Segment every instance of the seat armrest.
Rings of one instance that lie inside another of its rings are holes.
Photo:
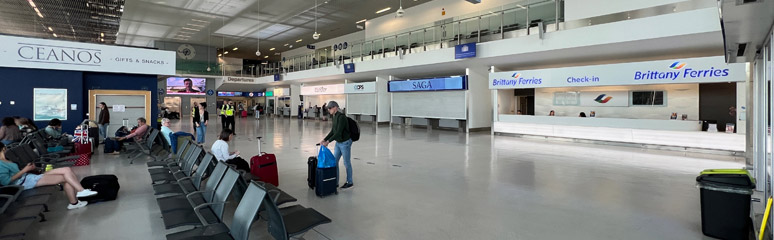
[[[205,191],[199,190],[201,191],[195,191],[188,194],[187,193],[186,197],[189,201],[193,195],[194,196],[196,194],[202,194],[210,192],[213,192],[211,191]]]
[[[202,224],[202,226],[206,226],[211,225],[216,223],[208,223],[207,221],[201,213],[200,210],[204,208],[209,206],[216,205],[226,204],[228,202],[213,202],[211,203],[205,203],[198,205],[193,209],[195,213],[199,219]]]

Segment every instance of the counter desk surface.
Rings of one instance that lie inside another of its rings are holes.
[[[592,118],[549,116],[499,115],[493,126],[493,132],[578,139],[669,146],[730,151],[745,151],[745,134],[715,132],[701,132],[701,122],[694,120],[626,119],[616,118]]]

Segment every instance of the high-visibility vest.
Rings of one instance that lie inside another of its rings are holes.
[[[191,114],[192,116],[195,115],[196,106],[195,106],[191,108]]]
[[[221,106],[220,115],[225,115],[225,108],[227,104],[224,104]]]
[[[234,107],[230,105],[228,105],[225,111],[225,115],[228,116],[234,116]]]

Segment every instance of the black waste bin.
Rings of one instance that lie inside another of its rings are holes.
[[[752,193],[755,186],[755,181],[750,175],[748,171],[743,169],[713,169],[703,171],[696,179],[697,185],[700,189],[702,226],[702,231],[704,235],[716,238],[731,240],[739,239],[747,240],[751,229],[750,210]]]

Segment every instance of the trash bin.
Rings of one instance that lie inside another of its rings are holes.
[[[696,179],[697,185],[700,189],[701,212],[702,224],[702,231],[704,235],[721,239],[742,239],[747,240],[751,226],[750,214],[751,198],[752,193],[755,186],[755,181],[750,175],[748,171],[743,169],[709,169],[701,172]]]

